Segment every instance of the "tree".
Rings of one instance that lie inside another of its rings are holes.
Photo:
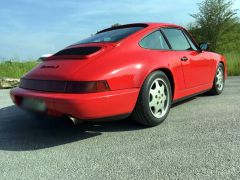
[[[198,41],[200,41],[209,42],[212,50],[216,50],[217,48],[218,41],[220,37],[227,33],[235,26],[236,26],[238,19],[236,15],[237,14],[237,10],[232,9],[233,2],[232,1],[220,0],[204,0],[204,1],[198,4],[199,8],[199,12],[191,15],[196,20],[195,23],[191,24],[189,30],[190,28],[191,33],[196,36]]]
[[[231,30],[227,32],[222,36],[220,36],[217,42],[217,51],[224,53],[225,52],[236,51],[234,52],[240,52],[240,23],[237,24],[237,25],[232,28],[231,29]],[[240,57],[237,58],[240,59]],[[238,54],[240,55],[239,53]]]

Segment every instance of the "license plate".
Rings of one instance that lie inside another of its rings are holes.
[[[21,105],[23,108],[31,110],[36,111],[44,112],[46,109],[46,104],[43,100],[39,99],[31,98],[25,98],[27,97],[23,98],[22,104]]]

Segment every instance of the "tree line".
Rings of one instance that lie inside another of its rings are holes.
[[[196,40],[199,42],[208,42],[210,45],[210,50],[220,52],[222,53],[231,51],[231,52],[240,50],[240,24],[239,17],[237,17],[237,9],[233,9],[233,1],[219,0],[205,0],[198,4],[199,12],[195,14],[190,15],[196,20],[188,26],[188,29]]]
[[[219,0],[204,0],[198,4],[198,8],[199,12],[195,14],[190,15],[196,20],[189,24],[187,28],[193,36],[198,43],[205,42],[209,43],[210,49],[212,51],[216,51],[222,53],[229,52],[229,51],[233,52],[240,51],[240,22],[239,18],[237,14],[238,9],[233,9],[233,1]],[[115,27],[120,25],[119,23],[115,23],[110,27]]]

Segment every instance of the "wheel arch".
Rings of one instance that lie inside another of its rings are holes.
[[[161,71],[165,73],[168,78],[170,82],[172,93],[172,98],[174,98],[175,90],[175,83],[174,79],[173,74],[170,69],[163,67],[155,69],[150,72],[149,72],[147,76],[148,76],[152,73],[156,71]]]
[[[217,68],[218,66],[218,64],[222,64],[225,70],[225,64],[221,59],[217,64]]]
[[[216,59],[217,60],[216,67],[217,70],[218,64],[222,63],[221,64],[223,65],[224,71],[224,77],[226,80],[227,76],[227,60],[225,56],[223,55],[219,55]]]
[[[218,61],[216,65],[218,65],[216,67],[216,71],[217,69],[219,64],[222,64],[224,69],[224,78],[226,81],[227,75],[227,65],[225,61],[221,59],[221,60]]]

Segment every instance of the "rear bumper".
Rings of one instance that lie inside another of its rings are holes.
[[[79,94],[52,93],[48,92],[36,91],[19,88],[15,88],[10,91],[11,98],[16,105],[21,106],[21,102],[24,96],[25,97],[35,98],[39,99],[44,100],[47,106],[47,111],[45,112],[49,115],[57,116],[66,115],[81,119],[92,119],[108,117],[131,113],[132,112],[138,97],[139,89],[137,88],[128,89],[112,91],[103,92],[99,93]]]

